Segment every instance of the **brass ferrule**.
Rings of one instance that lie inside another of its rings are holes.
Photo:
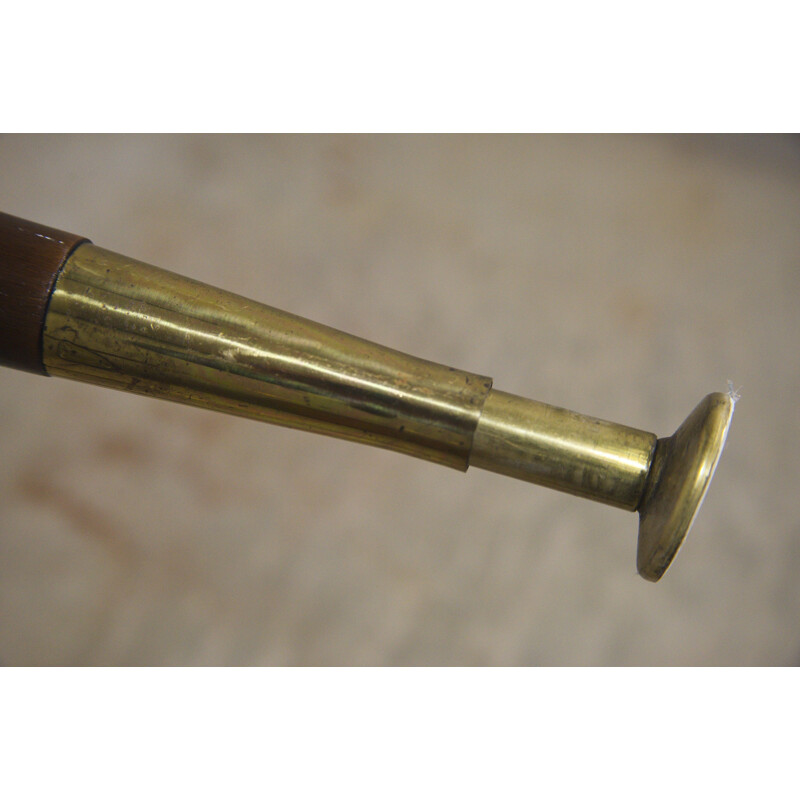
[[[687,531],[717,463],[732,410],[732,401],[722,394],[709,395],[671,439],[657,440],[655,435],[491,389],[492,379],[419,359],[86,243],[78,246],[64,263],[48,305],[43,334],[43,362],[47,373],[387,448],[462,470],[471,465],[641,513],[639,572],[653,581],[661,576]]]
[[[638,505],[657,437],[491,389],[491,379],[416,358],[85,243],[68,259],[55,285],[44,328],[44,362],[48,373],[384,447],[464,470],[471,465],[632,510]]]
[[[475,430],[491,379],[416,358],[86,243],[69,256],[57,280],[48,309],[43,334],[44,365],[49,375],[60,376],[387,448],[466,471]]]

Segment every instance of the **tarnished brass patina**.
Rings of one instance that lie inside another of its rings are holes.
[[[466,471],[473,434],[492,380],[422,360],[88,244],[79,247],[63,267],[49,306],[44,331],[44,363],[48,373],[388,448]]]
[[[471,465],[641,513],[638,570],[648,580],[658,580],[676,553],[703,498],[724,442],[734,405],[729,394],[708,395],[672,438],[657,440],[654,434],[599,420],[492,389],[489,378],[425,361],[88,244],[79,245],[63,266],[49,304],[43,335],[44,363],[47,373],[388,448],[462,470]]]
[[[474,439],[471,465],[633,511],[639,504],[656,444],[656,435],[583,415],[499,391],[492,391],[486,401]]]
[[[664,573],[674,557],[699,510],[723,449],[734,409],[735,395],[732,389],[730,393],[714,393],[705,397],[681,425],[674,435],[658,442],[645,493],[639,506],[640,520],[637,566],[639,573],[648,580],[657,581]]]

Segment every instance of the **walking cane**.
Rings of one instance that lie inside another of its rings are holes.
[[[85,238],[0,213],[0,364],[45,375],[59,376],[387,448],[461,470],[477,467],[640,513],[637,568],[642,577],[656,582],[669,566],[690,527],[705,494],[724,445],[736,398],[732,392],[707,394],[672,436],[658,439],[655,434],[597,419],[494,389],[490,378],[423,360],[97,247]]]

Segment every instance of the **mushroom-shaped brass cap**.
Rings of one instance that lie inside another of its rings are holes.
[[[683,541],[701,505],[724,446],[733,411],[736,396],[732,393],[711,393],[703,399],[671,437],[658,440],[643,499],[639,507],[640,518],[637,561],[639,575],[650,581],[658,581],[669,566]]]

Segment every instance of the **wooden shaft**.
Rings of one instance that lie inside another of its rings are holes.
[[[71,234],[5,214],[0,212],[0,364],[35,373],[46,374],[42,357],[42,333],[49,300],[59,271],[70,254],[80,244],[88,240],[84,237]]]

